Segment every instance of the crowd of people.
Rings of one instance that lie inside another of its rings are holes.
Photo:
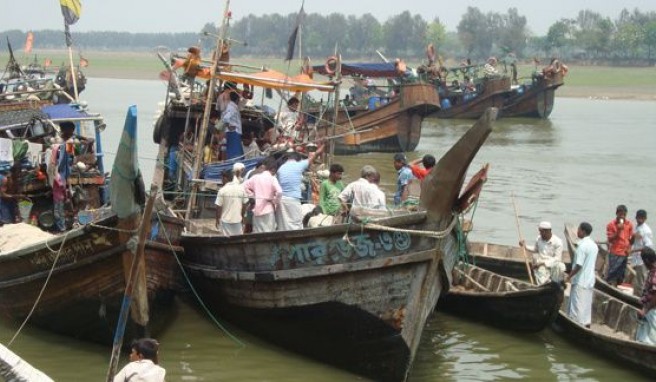
[[[374,167],[368,164],[361,169],[360,178],[346,185],[341,181],[345,169],[339,163],[331,165],[324,180],[318,184],[315,198],[309,197],[303,191],[304,175],[308,173],[313,162],[324,151],[324,145],[320,144],[316,151],[308,153],[306,158],[296,151],[289,151],[277,159],[273,156],[267,157],[259,162],[253,170],[242,176],[244,166],[239,162],[235,163],[232,170],[227,170],[222,173],[222,186],[217,193],[215,202],[216,208],[216,227],[223,235],[232,236],[252,232],[267,232],[299,229],[336,224],[378,211],[387,211],[388,207],[386,195],[380,187],[380,172]],[[393,164],[397,171],[397,187],[394,197],[394,207],[400,207],[409,202],[409,184],[414,180],[421,181],[428,174],[435,164],[435,158],[430,154],[408,164],[405,155],[397,154],[394,158]]]
[[[656,255],[654,251],[653,234],[647,222],[647,212],[643,209],[636,210],[635,224],[627,219],[628,208],[624,205],[617,205],[615,217],[606,226],[606,244],[608,248],[608,258],[607,271],[603,276],[606,282],[613,286],[624,285],[629,274],[634,295],[639,297],[643,307],[638,314],[641,321],[636,339],[656,346]],[[593,293],[597,274],[596,266],[599,253],[599,244],[590,237],[592,230],[592,225],[586,222],[580,223],[577,230],[578,244],[572,259],[572,267],[570,273],[566,275],[563,259],[563,241],[551,232],[551,222],[543,221],[538,226],[539,235],[533,245],[527,245],[524,241],[520,241],[519,245],[532,253],[532,268],[536,283],[540,285],[550,282],[563,282],[572,284],[567,314],[575,321],[589,328],[592,322]]]

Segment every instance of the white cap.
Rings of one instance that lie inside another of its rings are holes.
[[[239,162],[235,163],[234,162],[233,168],[233,172],[241,171],[245,169],[245,165],[243,163]]]
[[[551,223],[547,221],[543,221],[539,223],[538,228],[540,229],[551,230],[552,228]]]

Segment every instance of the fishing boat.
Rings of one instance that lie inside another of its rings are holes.
[[[492,107],[502,109],[504,105],[504,101],[510,90],[510,78],[505,76],[499,76],[497,77],[485,78],[475,81],[475,88],[471,90],[463,90],[460,85],[452,86],[437,85],[442,100],[449,100],[448,104],[442,101],[442,108],[430,116],[442,119],[475,119],[480,117],[487,108]]]
[[[69,103],[75,100],[76,95],[85,90],[86,78],[79,67],[71,71],[71,66],[61,66],[57,72],[51,72],[35,61],[27,65],[21,65],[15,57],[10,43],[7,41],[9,56],[5,69],[0,78],[0,105],[6,110],[10,107],[21,110],[26,104],[38,103],[43,105]],[[74,72],[77,81],[72,81]]]
[[[540,331],[554,321],[563,299],[563,289],[558,283],[552,282],[540,286],[536,286],[524,281],[503,276],[488,270],[469,264],[454,267],[453,282],[449,292],[441,296],[437,308],[504,329],[529,332]]]
[[[500,274],[505,276],[522,279],[528,279],[525,259],[521,248],[519,247],[490,243],[469,241],[467,244],[468,250],[468,254],[473,264]],[[596,274],[595,288],[606,292],[634,306],[639,307],[639,298],[636,297],[608,284],[602,276],[605,265],[605,261],[607,251],[600,246],[600,254],[597,258],[597,262],[595,266]],[[568,273],[571,269],[571,254],[576,249],[571,243],[579,240],[576,237],[576,230],[571,227],[566,227],[565,239],[567,240],[569,251],[563,251],[563,262],[565,263]]]
[[[427,318],[442,291],[448,289],[451,271],[457,256],[457,240],[453,227],[458,217],[453,215],[454,206],[463,206],[459,196],[470,163],[490,132],[497,110],[489,110],[442,158],[422,185],[421,200],[422,211],[393,214],[362,224],[341,224],[325,227],[224,237],[200,228],[196,234],[193,230],[183,233],[181,240],[185,253],[183,263],[198,294],[214,314],[227,319],[247,330],[291,350],[377,380],[400,381],[407,377]],[[469,200],[471,195],[466,192],[460,197]]]
[[[128,112],[122,138],[112,172],[111,186],[106,186],[100,132],[105,129],[102,117],[72,104],[51,106],[29,111],[36,114],[43,113],[47,118],[28,118],[27,122],[3,126],[0,130],[5,136],[24,137],[33,144],[53,138],[57,122],[74,122],[79,136],[93,135],[95,151],[84,153],[68,141],[64,142],[75,164],[68,179],[68,187],[74,187],[78,202],[64,209],[69,217],[63,232],[55,232],[51,188],[46,176],[37,175],[42,167],[43,155],[36,155],[21,167],[16,179],[20,194],[29,196],[31,211],[20,211],[24,221],[33,223],[7,224],[0,228],[5,234],[11,230],[22,237],[18,245],[0,252],[0,314],[9,319],[41,327],[61,334],[105,344],[111,344],[127,278],[134,256],[129,243],[140,220],[143,189],[137,162],[136,141],[136,106],[131,107]],[[127,338],[136,338],[149,332],[154,334],[167,322],[172,301],[176,263],[168,248],[166,253],[154,246],[146,251],[146,266],[141,266],[132,306],[132,315],[126,331]],[[56,152],[64,156],[64,146]],[[46,235],[39,239],[37,233]]]
[[[544,119],[548,118],[553,110],[556,90],[564,84],[564,78],[566,74],[566,67],[558,63],[549,67],[538,73],[534,73],[531,78],[531,82],[519,85],[515,85],[511,87],[511,91],[505,100],[501,113],[503,117],[517,117],[540,118]]]
[[[595,288],[593,293],[592,310],[592,322],[590,328],[586,328],[568,317],[567,312],[569,297],[567,291],[553,328],[559,332],[564,333],[566,338],[579,344],[587,350],[594,351],[607,356],[609,360],[617,362],[623,366],[631,365],[653,378],[656,373],[656,347],[651,345],[635,341],[636,333],[639,323],[637,314],[638,308],[617,299]]]
[[[600,290],[609,295],[637,308],[641,308],[640,297],[633,295],[633,288],[623,289],[612,285],[607,282],[604,277],[606,271],[608,260],[608,251],[600,245],[598,245],[599,250],[595,267],[596,274],[595,289]],[[574,253],[579,240],[576,233],[576,229],[573,225],[567,224],[565,226],[565,237],[570,252]],[[627,268],[627,273],[631,272]]]
[[[369,152],[413,152],[420,140],[423,120],[440,109],[440,99],[431,84],[416,80],[411,80],[405,72],[399,72],[398,67],[391,63],[343,63],[337,58],[329,58],[326,65],[313,67],[312,72],[327,76],[349,76],[356,81],[345,101],[339,103],[339,109],[334,120],[328,123],[324,118],[316,124],[318,138],[334,136],[334,154],[347,155]],[[331,117],[335,115],[334,108],[318,107],[312,107],[307,111],[313,116],[327,115]],[[375,80],[387,80],[387,85],[375,84]],[[368,81],[369,86],[363,85],[363,81]]]

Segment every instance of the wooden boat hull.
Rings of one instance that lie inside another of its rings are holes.
[[[468,278],[454,274],[454,286],[448,293],[441,296],[438,305],[439,309],[447,311],[500,328],[519,331],[532,332],[540,331],[554,321],[563,299],[563,288],[558,284],[554,282],[539,286],[535,286],[523,281],[502,276],[496,273],[474,266],[468,266],[462,271],[467,274]],[[486,290],[474,284],[473,280],[488,290]]]
[[[328,227],[280,233],[253,234],[248,237],[211,237],[183,236],[182,241],[185,251],[184,264],[198,293],[217,315],[224,317],[252,332],[296,352],[314,357],[324,362],[379,380],[404,380],[407,373],[424,324],[444,285],[448,285],[445,268],[452,266],[455,240],[452,235],[440,240],[423,237],[417,238],[406,233],[379,231],[354,226],[339,225]],[[425,229],[426,213],[413,214],[391,218],[379,223],[405,229]],[[344,239],[346,232],[352,247]]]
[[[539,118],[544,119],[548,118],[553,110],[556,89],[564,84],[562,73],[559,72],[552,77],[546,78],[542,76],[535,79],[533,83],[527,87],[522,87],[522,91],[514,90],[509,97],[505,100],[503,108],[501,112],[502,117],[516,117]]]
[[[375,110],[361,109],[352,110],[348,112],[340,112],[337,121],[338,128],[333,129],[329,126],[320,124],[317,128],[318,137],[323,137],[335,135],[345,135],[336,139],[334,152],[339,155],[348,155],[373,151],[382,152],[400,152],[413,151],[417,146],[421,136],[421,125],[424,117],[440,109],[439,98],[431,85],[420,83],[403,85],[400,97],[390,99],[388,103],[380,105]]]
[[[451,108],[443,108],[430,116],[442,119],[477,119],[482,116],[486,109],[493,107],[501,110],[504,105],[504,101],[510,89],[510,79],[505,76],[500,78],[490,79],[485,82],[483,92],[470,100],[466,101],[452,102]]]
[[[637,317],[637,309],[599,290],[595,290],[593,298],[592,322],[591,329],[587,329],[569,318],[566,313],[568,301],[568,297],[566,297],[554,325],[555,330],[564,334],[567,339],[579,343],[585,349],[594,351],[607,356],[611,360],[617,362],[623,366],[632,365],[652,377],[656,376],[656,347],[641,343],[634,340],[638,322]]]
[[[457,217],[453,215],[464,202],[459,198],[469,165],[491,131],[497,110],[490,110],[443,156],[422,184],[422,193],[419,206],[424,212],[398,212],[372,221],[298,230],[248,234],[230,237],[214,236],[200,229],[194,234],[194,224],[190,224],[191,230],[180,238],[185,251],[183,264],[202,300],[207,302],[214,314],[232,320],[238,325],[291,350],[377,380],[402,381],[407,378],[426,321],[443,289],[448,288],[451,271],[457,258],[456,235],[453,231]]]
[[[111,344],[125,288],[124,255],[126,248],[125,241],[117,231],[89,225],[48,241],[48,245],[41,243],[0,256],[0,314],[8,319],[23,321],[34,305],[49,274],[50,278],[28,323],[65,335],[104,344]],[[170,307],[174,294],[172,275],[177,266],[173,257],[160,251],[148,251],[146,262],[150,270],[146,277],[151,320],[148,326],[148,332],[155,333],[165,325],[168,314],[162,314]],[[129,339],[146,334],[146,329],[131,320],[126,330]],[[111,228],[116,227],[117,217],[113,216],[96,223]],[[64,247],[54,267],[53,263],[65,237]]]

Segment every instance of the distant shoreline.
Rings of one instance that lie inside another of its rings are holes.
[[[589,86],[577,85],[567,86],[567,77],[563,86],[556,90],[556,96],[566,98],[579,98],[594,99],[652,101],[656,101],[656,87],[648,86],[610,86],[606,85],[594,86]],[[106,69],[96,69],[92,70],[86,70],[87,77],[92,78],[122,79],[131,80],[158,80],[155,73],[144,73],[140,71],[130,71]]]

